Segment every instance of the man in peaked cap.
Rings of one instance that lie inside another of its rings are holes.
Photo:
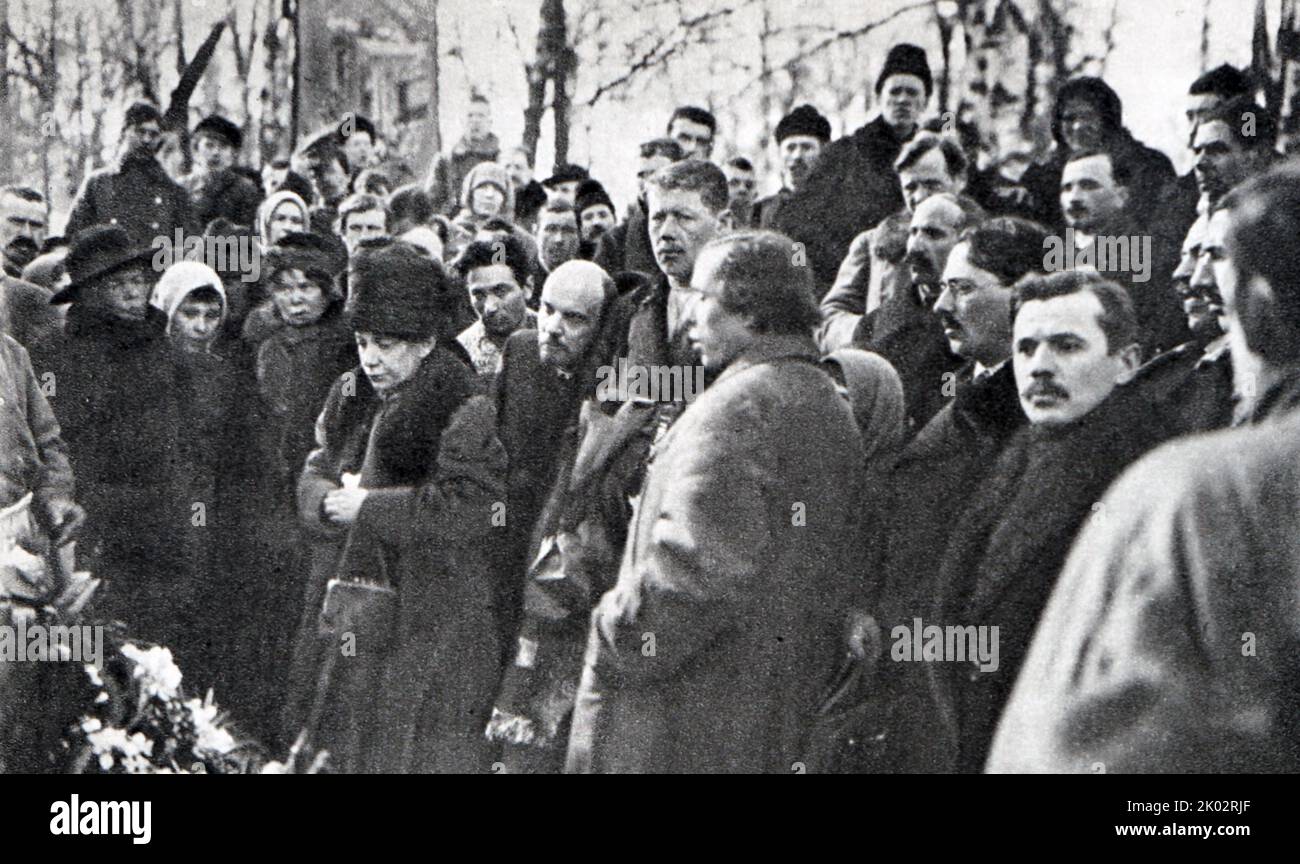
[[[853,239],[902,207],[902,197],[893,166],[903,145],[914,136],[934,86],[925,52],[916,45],[901,43],[891,47],[874,87],[880,101],[880,114],[855,132],[828,145],[805,183],[788,198],[770,225],[803,245],[812,266],[819,298],[830,287]]]
[[[262,196],[259,186],[237,170],[236,163],[243,140],[241,128],[227,118],[213,114],[199,122],[192,133],[193,171],[181,181],[188,193],[197,224],[205,226],[220,216],[240,225],[253,225]]]
[[[589,172],[580,166],[566,163],[556,166],[554,173],[541,183],[548,197],[548,201],[559,198],[567,201],[571,204],[575,203],[578,186],[583,181],[589,179]]]
[[[172,238],[177,228],[198,233],[200,227],[192,217],[187,192],[169,177],[155,156],[162,144],[160,115],[156,106],[149,102],[139,101],[132,104],[125,113],[119,159],[115,164],[88,174],[77,194],[64,231],[70,237],[94,225],[117,225],[125,231],[133,244],[146,247],[157,236]]]
[[[828,120],[812,105],[805,104],[798,107],[782,118],[775,129],[775,136],[781,159],[781,171],[782,187],[776,193],[758,200],[755,205],[757,223],[766,229],[771,227],[783,202],[807,180],[831,136],[831,128]]]

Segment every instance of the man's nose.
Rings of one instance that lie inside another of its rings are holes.
[[[1197,290],[1206,289],[1217,290],[1217,284],[1207,256],[1203,256],[1197,262],[1192,272],[1189,286]]]
[[[952,291],[946,286],[941,289],[933,308],[934,312],[945,312],[950,314],[955,311],[955,304]]]
[[[1056,368],[1055,355],[1046,344],[1039,344],[1030,358],[1029,365],[1031,377],[1038,379],[1049,380],[1053,378]]]

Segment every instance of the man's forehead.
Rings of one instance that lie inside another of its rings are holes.
[[[961,208],[954,202],[944,197],[932,196],[917,206],[911,221],[913,227],[923,225],[941,225],[945,227],[952,227],[960,223],[962,216]]]
[[[467,284],[475,286],[485,286],[489,287],[501,284],[517,284],[513,273],[507,264],[489,264],[471,269],[466,277]]]
[[[924,90],[924,82],[917,76],[905,73],[895,73],[885,80],[882,86],[882,90],[889,91],[899,88],[904,88],[914,90],[919,92]]]
[[[565,263],[552,272],[544,284],[542,295],[543,301],[558,309],[578,311],[591,311],[598,307],[604,298],[604,271],[593,263],[579,260]]]
[[[1063,172],[1063,182],[1067,182],[1071,179],[1087,178],[1109,182],[1113,182],[1113,175],[1110,157],[1104,153],[1099,153],[1081,158],[1072,160],[1065,165]]]
[[[1014,322],[1014,338],[1030,337],[1042,339],[1063,335],[1073,335],[1085,338],[1094,338],[1101,333],[1099,317],[1104,311],[1099,298],[1092,291],[1080,291],[1068,295],[1027,301],[1020,306]]]
[[[1224,208],[1211,213],[1204,229],[1201,240],[1203,246],[1223,246],[1228,229],[1231,223],[1231,213]]]
[[[44,222],[44,206],[42,202],[32,201],[22,198],[13,193],[6,193],[0,196],[0,207],[7,211],[24,211],[22,215],[39,217]]]
[[[672,121],[670,134],[674,135],[685,133],[700,137],[707,137],[711,138],[712,133],[707,125],[693,121],[685,117],[679,116]]]
[[[1189,228],[1182,246],[1183,251],[1187,251],[1200,246],[1206,234],[1206,220],[1204,216],[1199,216]]]
[[[1229,144],[1236,144],[1235,139],[1228,124],[1221,120],[1212,120],[1207,122],[1199,122],[1193,132],[1193,148],[1217,141],[1224,141]]]
[[[947,175],[947,164],[940,149],[934,148],[920,157],[906,168],[899,170],[899,175],[929,175],[937,173]]]
[[[701,190],[667,189],[651,184],[647,190],[647,198],[651,211],[670,209],[706,209],[703,200],[703,194]]]

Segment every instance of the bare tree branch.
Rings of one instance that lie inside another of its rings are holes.
[[[739,6],[716,10],[698,15],[693,18],[684,18],[669,32],[661,35],[652,46],[628,66],[624,72],[611,80],[597,86],[590,97],[584,103],[585,107],[591,108],[606,94],[624,86],[644,70],[660,65],[692,44],[698,44],[704,40],[704,26],[732,15],[740,9],[753,4],[754,0],[748,0]],[[674,43],[668,44],[673,36],[679,36]]]

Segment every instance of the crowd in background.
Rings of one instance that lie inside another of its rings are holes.
[[[536,179],[528,152],[498,142],[486,98],[471,99],[463,137],[420,176],[380,155],[383,130],[352,114],[261,167],[240,165],[241,129],[216,115],[191,130],[193,172],[172,178],[158,162],[163,117],[144,101],[127,108],[118,160],[85,178],[59,236],[43,197],[19,181],[0,189],[5,337],[0,345],[0,507],[33,493],[30,544],[51,554],[75,539],[78,566],[104,579],[95,611],[173,649],[193,691],[210,689],[270,751],[328,751],[332,771],[868,772],[1295,770],[1300,764],[1296,634],[1300,348],[1300,173],[1274,153],[1274,124],[1248,75],[1225,64],[1197,78],[1184,96],[1192,172],[1128,133],[1119,96],[1098,77],[1062,81],[1051,109],[1052,148],[1024,171],[977,167],[974,133],[950,117],[927,118],[934,83],[924,51],[896,44],[874,84],[880,114],[839,140],[814,105],[799,105],[776,125],[781,189],[761,199],[751,160],[709,161],[722,131],[708,110],[684,105],[667,118],[664,136],[636,144],[639,197],[620,214],[600,181],[575,164]],[[159,254],[185,237],[204,238],[184,259]],[[631,375],[665,384],[648,399]]]

